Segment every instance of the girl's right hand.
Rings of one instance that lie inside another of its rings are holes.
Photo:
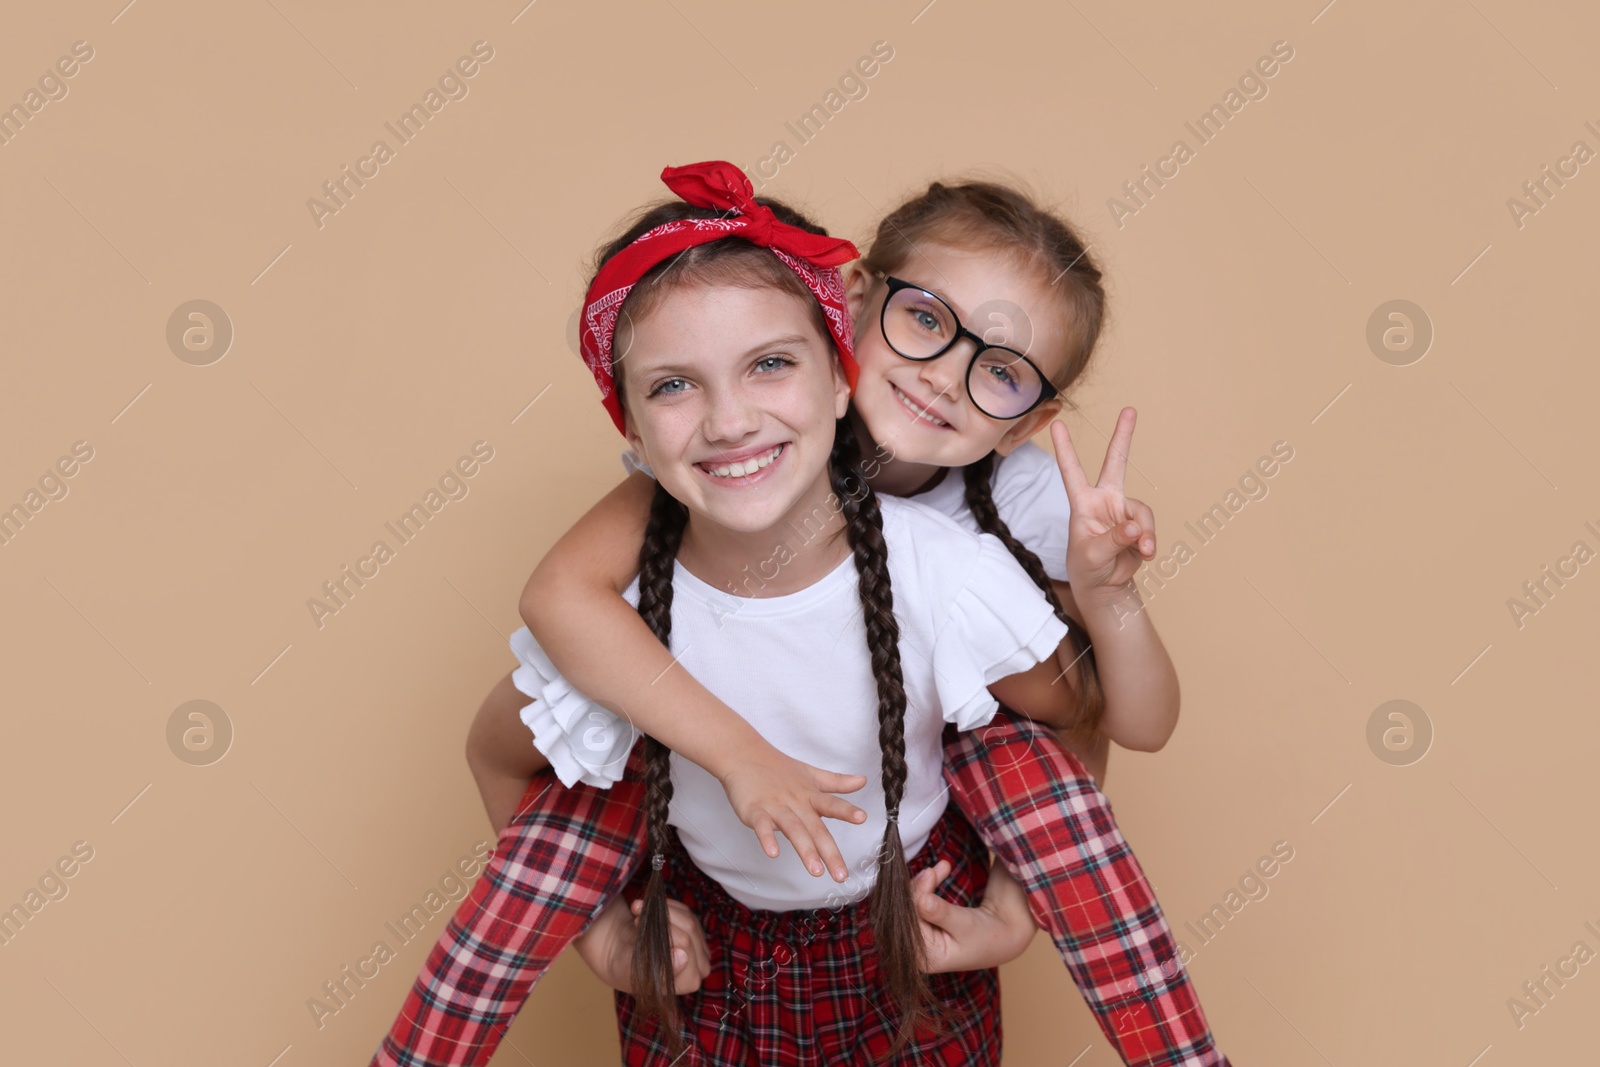
[[[937,895],[936,889],[953,869],[950,861],[942,858],[934,867],[923,870],[912,878],[913,897],[924,942],[926,973],[975,970],[1001,966],[1022,955],[1037,930],[1025,892],[1000,862],[993,863],[984,899],[977,907],[961,907]]]
[[[782,831],[812,876],[822,876],[827,870],[840,883],[847,881],[850,873],[834,840],[822,821],[824,817],[860,824],[867,820],[865,811],[834,794],[855,792],[866,784],[866,777],[822,770],[792,758],[769,745],[738,761],[720,780],[735,812],[757,835],[767,855],[776,858],[780,854],[775,832]]]
[[[1091,485],[1078,457],[1065,421],[1057,419],[1050,424],[1050,433],[1069,502],[1070,510],[1066,566],[1075,601],[1084,609],[1121,601],[1134,586],[1133,577],[1142,564],[1156,558],[1156,537],[1153,513],[1146,503],[1124,495],[1125,474],[1136,420],[1136,410],[1126,406],[1120,411],[1097,481]]]

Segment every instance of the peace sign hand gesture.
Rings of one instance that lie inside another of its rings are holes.
[[[1058,420],[1051,423],[1050,433],[1070,504],[1069,545],[1066,564],[1074,600],[1081,606],[1104,605],[1123,597],[1141,563],[1155,557],[1156,539],[1153,513],[1148,505],[1124,495],[1124,478],[1136,417],[1133,407],[1122,408],[1096,483],[1090,484],[1080,463],[1065,423]]]

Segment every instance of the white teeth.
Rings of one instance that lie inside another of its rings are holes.
[[[909,411],[917,417],[935,426],[948,427],[948,423],[933,417],[922,410],[905,394],[896,387],[892,386],[896,394]]]
[[[780,445],[767,452],[744,461],[714,468],[706,468],[709,474],[715,477],[742,477],[755,472],[770,464],[779,454],[784,446]]]

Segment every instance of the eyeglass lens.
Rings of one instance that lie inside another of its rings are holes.
[[[911,359],[929,359],[949,348],[957,337],[958,321],[950,307],[937,297],[916,288],[902,288],[893,293],[885,304],[882,320],[885,339],[898,354]],[[1043,381],[1037,370],[1018,353],[1006,348],[985,348],[968,366],[967,385],[971,397],[980,410],[994,418],[1013,418],[1029,410],[1043,392]]]

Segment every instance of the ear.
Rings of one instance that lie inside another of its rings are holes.
[[[843,368],[841,359],[835,350],[832,367],[834,381],[835,419],[843,418],[849,407],[851,396],[851,388]]]
[[[844,273],[847,306],[852,322],[858,321],[865,306],[869,295],[877,279],[866,269],[861,260],[856,260],[846,266]]]
[[[995,451],[1002,456],[1008,455],[1018,446],[1029,439],[1058,414],[1062,406],[1060,398],[1052,398],[1013,422],[1006,432],[995,446]]]
[[[654,464],[650,462],[645,450],[643,440],[636,431],[634,422],[624,403],[623,412],[624,433],[631,449],[637,457],[654,468]]]

